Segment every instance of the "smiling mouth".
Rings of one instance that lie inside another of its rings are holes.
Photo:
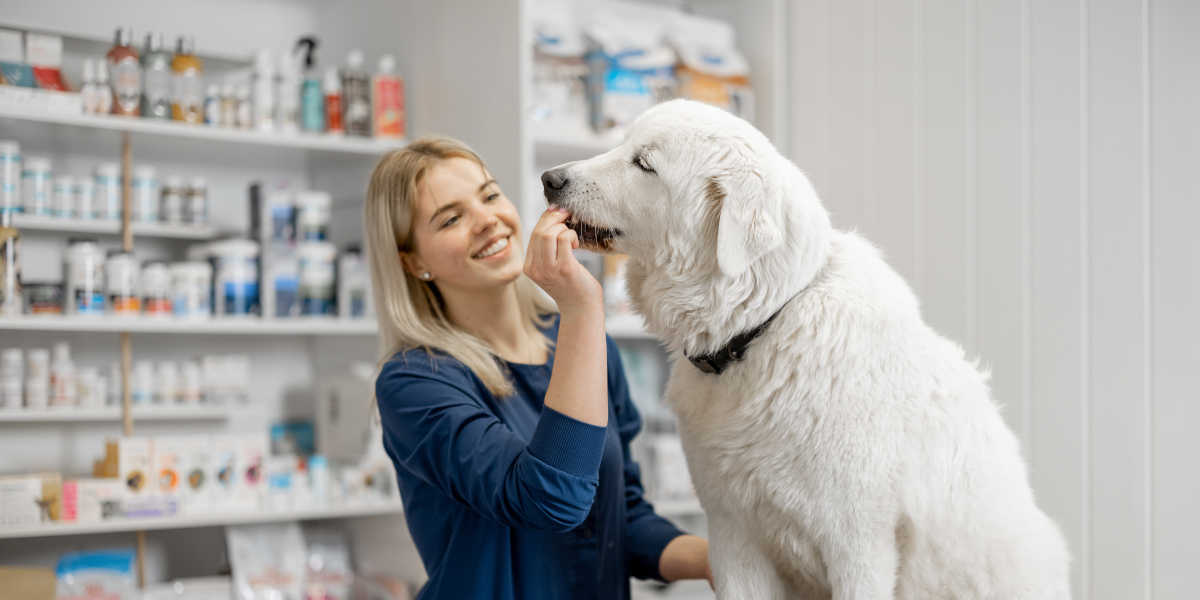
[[[572,215],[565,223],[571,230],[575,231],[582,247],[590,250],[612,253],[614,249],[615,238],[619,236],[621,232],[615,229],[596,226],[579,220]]]
[[[476,259],[481,259],[489,257],[498,253],[506,249],[510,242],[509,236],[507,236],[498,240],[473,256]]]

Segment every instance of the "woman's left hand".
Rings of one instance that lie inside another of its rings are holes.
[[[708,557],[708,543],[706,539],[691,535],[681,535],[672,540],[664,549],[660,557],[659,568],[661,577],[668,582],[684,579],[706,579],[713,587],[713,576]]]

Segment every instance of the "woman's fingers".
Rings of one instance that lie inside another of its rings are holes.
[[[557,249],[556,263],[564,266],[568,265],[575,260],[572,250],[578,246],[578,238],[576,232],[564,226],[563,229],[557,236]]]

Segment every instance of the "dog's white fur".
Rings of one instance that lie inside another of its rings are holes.
[[[1016,438],[1005,425],[987,387],[987,378],[959,347],[924,324],[913,292],[870,243],[855,233],[836,232],[807,178],[752,126],[717,109],[687,100],[656,106],[633,124],[623,145],[594,159],[563,165],[566,182],[555,199],[581,221],[618,230],[614,249],[629,254],[628,287],[634,308],[675,355],[667,396],[678,418],[691,475],[710,522],[711,559],[719,598],[1067,599],[1069,554],[1057,526],[1036,506]],[[702,373],[683,357],[712,351],[784,307],[779,316],[749,348],[745,358],[720,375]]]

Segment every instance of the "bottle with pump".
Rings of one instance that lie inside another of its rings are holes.
[[[363,52],[354,49],[349,55],[347,61],[347,67],[342,73],[344,114],[343,123],[347,135],[367,137],[371,135],[371,100],[370,79],[368,74],[361,69],[364,61]]]
[[[108,65],[107,60],[99,60],[95,62],[96,72],[96,90],[95,97],[97,102],[95,114],[108,114],[112,111],[113,91],[109,84]]]
[[[342,94],[341,79],[336,67],[331,66],[326,69],[324,79],[324,86],[326,117],[326,130],[329,135],[340,136],[344,134],[344,129],[342,121]]]
[[[99,100],[97,97],[97,87],[95,81],[95,64],[91,58],[86,58],[83,63],[82,74],[82,79],[83,83],[80,90],[83,101],[85,114],[96,114],[99,106]]]
[[[302,64],[304,68],[300,96],[302,129],[307,132],[319,133],[325,131],[325,106],[321,79],[315,65],[316,61],[315,51],[318,41],[312,37],[303,37],[297,43],[297,68]]]
[[[296,133],[299,128],[300,97],[299,78],[293,58],[290,52],[286,51],[281,54],[279,62],[279,72],[277,76],[276,101],[276,128],[285,133]]]
[[[106,57],[112,80],[113,97],[111,111],[114,115],[137,116],[140,112],[140,103],[142,91],[142,70],[137,50],[133,48],[133,33],[131,27],[120,27],[116,30],[115,42]]]
[[[256,55],[253,89],[254,128],[260,131],[273,131],[275,127],[274,119],[275,103],[274,87],[275,87],[273,62],[268,48],[261,48]]]
[[[176,54],[172,62],[172,69],[174,73],[174,83],[172,113],[174,119],[190,123],[201,123],[204,119],[203,108],[204,100],[203,67],[202,61],[194,54],[194,39],[190,36],[180,36],[177,41]]]
[[[172,76],[172,54],[163,50],[162,34],[158,31],[147,34],[141,58],[143,73],[143,90],[141,104],[141,115],[145,117],[168,120],[172,118],[172,108],[171,95],[173,85]]]
[[[404,136],[405,130],[404,95],[403,79],[395,74],[395,58],[389,54],[381,57],[379,61],[379,72],[373,77],[372,94],[372,115],[373,133],[376,138],[398,139]]]

